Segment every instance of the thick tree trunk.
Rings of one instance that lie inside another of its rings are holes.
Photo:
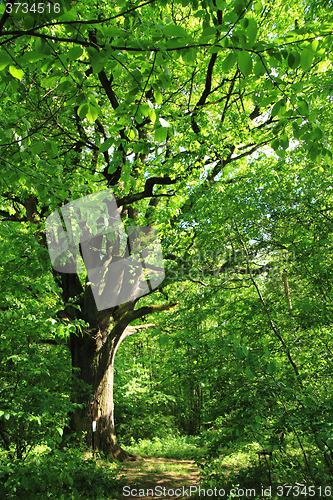
[[[122,461],[130,457],[128,453],[121,449],[116,439],[114,417],[113,386],[114,348],[111,349],[110,354],[111,361],[104,374],[100,377],[98,373],[100,368],[100,357],[98,349],[94,349],[94,355],[87,358],[84,353],[84,349],[79,347],[77,341],[74,350],[75,359],[82,368],[82,363],[85,359],[87,364],[79,376],[78,385],[91,382],[91,390],[82,391],[78,388],[76,396],[76,400],[82,404],[84,408],[78,408],[73,416],[71,424],[72,430],[78,433],[86,432],[87,442],[88,446],[96,450],[102,451],[108,458]],[[80,368],[76,364],[72,364],[74,368]],[[93,422],[95,422],[95,429],[93,429]]]
[[[114,378],[113,374],[115,354],[121,342],[126,335],[127,321],[116,320],[108,310],[97,313],[97,323],[94,327],[87,329],[80,335],[72,334],[71,339],[71,350],[74,381],[74,400],[82,406],[77,409],[71,420],[71,429],[80,434],[86,431],[87,445],[103,452],[109,459],[125,460],[131,456],[119,446],[115,435],[113,389]]]
[[[97,311],[94,306],[94,320],[90,317],[90,328],[86,328],[80,335],[72,333],[70,343],[72,357],[74,401],[80,405],[72,416],[71,421],[71,430],[79,434],[86,432],[87,443],[89,447],[103,452],[108,458],[122,461],[136,458],[121,448],[117,441],[115,430],[113,390],[114,376],[114,361],[117,350],[123,340],[128,336],[141,330],[155,326],[154,324],[149,324],[134,326],[128,326],[131,321],[155,310],[163,310],[163,306],[149,306],[133,312],[134,303],[130,302],[112,309]],[[92,314],[93,300],[91,295],[90,310]]]

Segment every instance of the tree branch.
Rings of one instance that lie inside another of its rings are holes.
[[[131,317],[130,322],[131,322],[144,316],[157,312],[161,312],[165,310],[168,310],[177,306],[178,305],[178,301],[170,304],[160,304],[158,305],[154,304],[147,306],[145,306],[133,311],[131,311],[127,314]]]
[[[212,78],[213,69],[217,58],[217,53],[213,53],[211,57],[208,65],[205,84],[205,87],[202,94],[193,111],[191,118],[191,125],[193,130],[196,134],[200,134],[200,128],[195,119],[198,112],[198,108],[204,105],[208,96],[211,92]]]
[[[122,340],[126,337],[128,336],[136,333],[143,329],[145,329],[152,328],[156,326],[156,324],[144,324],[146,325],[128,326],[127,326],[122,335]]]
[[[168,176],[164,177],[153,177],[146,180],[145,187],[144,191],[131,195],[129,195],[118,200],[117,199],[117,203],[118,207],[131,204],[142,199],[147,198],[154,196],[153,193],[153,189],[155,185],[170,185],[175,184],[179,180],[178,178],[172,179]],[[158,196],[163,196],[161,195],[155,195]]]

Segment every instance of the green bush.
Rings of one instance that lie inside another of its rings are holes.
[[[82,450],[65,446],[61,449],[44,447],[30,456],[28,460],[24,462],[17,460],[11,461],[8,456],[3,455],[0,471],[0,495],[9,500],[19,499],[30,500],[53,498],[60,500],[84,499],[103,500],[111,500],[118,497],[117,492],[120,484],[116,477],[119,469],[117,465],[101,460],[97,461],[93,458],[86,458]]]
[[[147,439],[145,440],[153,439],[156,435],[166,439],[171,435],[175,434],[174,418],[171,416],[165,416],[161,414],[150,415],[144,415],[137,419],[133,418],[129,423],[122,423],[117,426],[117,430],[119,439],[124,446],[127,446],[134,441],[141,439]]]
[[[152,439],[142,439],[137,442],[133,440],[131,445],[127,449],[132,453],[143,456],[149,456],[170,458],[179,459],[191,459],[200,457],[203,451],[199,449],[200,443],[200,438],[192,436],[170,436],[166,438],[155,437]]]

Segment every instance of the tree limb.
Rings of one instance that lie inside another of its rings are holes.
[[[118,207],[130,204],[140,200],[146,198],[154,196],[153,193],[153,187],[156,185],[170,185],[175,184],[179,180],[178,178],[172,179],[168,176],[163,177],[153,177],[146,180],[145,187],[144,191],[131,195],[129,195],[118,200],[117,201]]]
[[[193,130],[196,134],[200,134],[200,128],[195,119],[198,112],[199,108],[205,104],[207,98],[211,91],[212,79],[213,70],[217,57],[217,53],[213,53],[211,57],[208,65],[205,84],[205,87],[202,94],[193,111],[191,118],[191,125]]]
[[[143,329],[145,329],[152,328],[156,326],[156,324],[144,324],[146,325],[128,326],[127,326],[122,335],[123,339],[124,338],[131,335],[136,333]]]
[[[168,310],[177,306],[178,305],[178,301],[170,304],[154,304],[147,306],[145,306],[133,311],[131,311],[127,314],[131,317],[130,322],[147,315],[156,312],[161,312],[165,310]]]

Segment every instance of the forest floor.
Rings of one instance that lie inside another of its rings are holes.
[[[193,460],[187,459],[159,458],[147,456],[149,457],[141,457],[137,460],[132,462],[128,462],[123,466],[119,477],[123,482],[123,497],[132,500],[139,498],[143,500],[168,499],[180,499],[187,496],[184,490],[188,492],[190,487],[198,487],[199,481],[199,469]]]

